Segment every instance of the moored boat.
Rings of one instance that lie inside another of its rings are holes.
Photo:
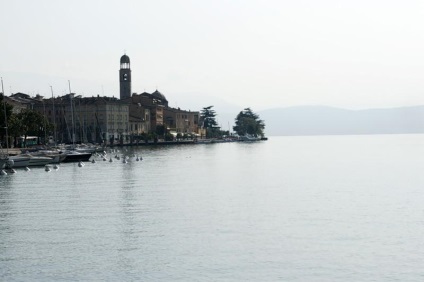
[[[29,156],[21,155],[18,155],[14,156],[9,156],[9,160],[11,161],[7,166],[13,167],[14,168],[25,167],[29,166],[30,158]]]
[[[20,156],[27,156],[30,158],[28,166],[44,166],[48,164],[52,163],[53,159],[54,158],[43,156],[36,156],[29,154],[23,154]]]
[[[195,139],[194,142],[196,144],[208,144],[213,143],[213,140],[211,139]]]
[[[62,154],[60,151],[52,150],[41,150],[31,153],[35,156],[46,157],[52,158],[51,164],[52,163],[53,163],[57,164],[61,162],[65,159],[66,155]]]
[[[259,141],[262,139],[260,138],[249,134],[245,134],[247,135],[241,136],[240,135],[239,140],[242,141],[246,141],[250,142],[255,141]]]
[[[22,154],[14,156],[9,156],[9,161],[8,163],[7,161],[5,166],[7,166],[11,168],[19,168],[33,166],[43,166],[51,163],[53,159],[49,157],[36,156],[26,153],[27,154]]]
[[[61,162],[78,162],[80,161],[85,162],[89,160],[92,155],[92,153],[83,153],[73,150],[67,150],[69,151],[65,151],[61,154],[64,154],[65,156],[64,160]]]

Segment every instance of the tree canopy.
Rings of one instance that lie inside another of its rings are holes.
[[[43,131],[45,134],[52,129],[52,124],[50,124],[46,117],[40,113],[33,110],[27,109],[23,110],[18,113],[12,113],[13,108],[14,107],[6,103],[4,106],[2,99],[3,98],[0,94],[0,119],[1,135],[3,142],[5,139],[5,129],[6,124],[4,116],[4,107],[6,107],[7,124],[8,130],[8,135],[9,139],[13,137],[25,136],[25,143],[27,135],[35,135],[39,136]]]
[[[204,107],[201,111],[200,117],[202,122],[203,123],[201,123],[204,128],[209,128],[216,127],[217,125],[216,118],[216,114],[215,110],[211,109],[214,107],[212,106],[207,106],[209,107]]]
[[[238,135],[243,136],[247,134],[257,136],[263,136],[263,131],[265,127],[265,124],[263,120],[260,120],[259,115],[255,114],[250,108],[246,108],[238,114],[235,120],[235,125],[233,129]]]
[[[12,111],[13,107],[4,101],[4,98],[3,93],[0,93],[0,130],[1,140],[3,141],[7,140],[5,139],[6,133],[6,127],[9,127],[9,119],[10,121],[12,115]],[[5,115],[5,111],[6,109],[6,113]],[[5,144],[3,145],[6,145],[6,141]]]
[[[13,107],[7,103],[5,103],[3,93],[0,92],[0,125],[3,129],[6,125],[5,116],[4,110],[6,109],[6,116],[7,120],[9,119],[12,114],[12,111]]]

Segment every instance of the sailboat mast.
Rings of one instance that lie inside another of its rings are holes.
[[[52,95],[52,100],[53,106],[52,104],[53,110],[53,124],[54,128],[53,126],[54,132],[54,145],[56,146],[57,135],[56,130],[56,120],[55,116],[56,118],[55,105],[54,98],[52,86],[50,86]]]
[[[9,146],[8,141],[8,126],[7,119],[6,108],[5,95],[4,90],[2,76],[1,78],[1,82],[3,97],[4,114],[5,124],[6,141],[6,151],[8,155],[8,150]]]
[[[70,82],[68,79],[69,90],[70,94],[71,110],[71,127],[72,125],[71,133],[71,137],[73,146],[75,146],[75,141],[74,137],[75,139],[74,124],[74,120],[73,105],[72,94],[71,89]]]
[[[44,123],[44,144],[47,144],[47,128],[46,128],[47,126],[46,121],[47,117],[46,115],[45,102],[43,98],[42,103],[43,103],[43,107],[44,117],[43,116]]]

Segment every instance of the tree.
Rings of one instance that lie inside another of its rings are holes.
[[[43,132],[45,132],[51,128],[52,126],[41,113],[37,112],[33,110],[26,109],[17,114],[16,115],[13,120],[13,124],[12,131],[17,135],[24,135],[24,146],[26,146],[26,140],[28,135],[35,135],[39,136]],[[43,126],[46,125],[46,128]]]
[[[16,147],[18,142],[18,138],[21,136],[24,131],[21,121],[19,119],[17,114],[12,114],[8,120],[8,133],[10,137],[13,137],[14,143],[14,147]]]
[[[155,133],[159,136],[164,136],[166,132],[166,128],[165,125],[161,124],[157,124],[159,125],[156,125],[156,128]]]
[[[217,127],[217,123],[215,117],[216,117],[216,113],[215,110],[211,109],[214,107],[212,106],[207,106],[209,107],[204,107],[201,111],[200,118],[202,126],[202,127],[206,129],[206,137],[211,137],[211,133],[213,132],[213,129]]]
[[[11,118],[12,114],[13,106],[10,105],[6,102],[5,101],[3,93],[0,93],[0,129],[1,139],[6,145],[6,138],[5,140],[6,132],[6,127],[9,127],[9,122]],[[5,115],[5,111],[6,109],[6,113]]]
[[[238,114],[235,120],[235,124],[236,124],[233,128],[233,129],[238,135],[243,136],[247,134],[257,136],[263,136],[263,131],[265,127],[264,121],[259,119],[259,115],[255,114],[250,108],[246,108]]]
[[[173,141],[174,140],[174,136],[170,133],[168,131],[165,135],[165,141]]]
[[[207,106],[209,107],[204,107],[201,111],[200,117],[202,121],[202,124],[204,128],[209,128],[217,126],[217,123],[215,117],[216,117],[216,113],[215,110],[211,109],[214,107],[212,106]]]

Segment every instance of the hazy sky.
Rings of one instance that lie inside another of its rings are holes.
[[[298,105],[326,105],[352,109],[378,107],[391,107],[424,104],[424,5],[422,1],[361,1],[312,0],[308,1],[258,0],[226,1],[222,0],[200,1],[157,0],[153,1],[134,0],[104,1],[76,0],[68,1],[0,0],[0,74],[3,78],[6,94],[20,92],[50,96],[50,84],[57,95],[68,93],[68,79],[73,91],[84,96],[101,95],[119,97],[119,61],[125,50],[131,61],[133,92],[152,92],[157,88],[166,96],[172,106],[188,108],[184,105],[203,107],[224,101],[241,107],[251,107],[255,110]]]

